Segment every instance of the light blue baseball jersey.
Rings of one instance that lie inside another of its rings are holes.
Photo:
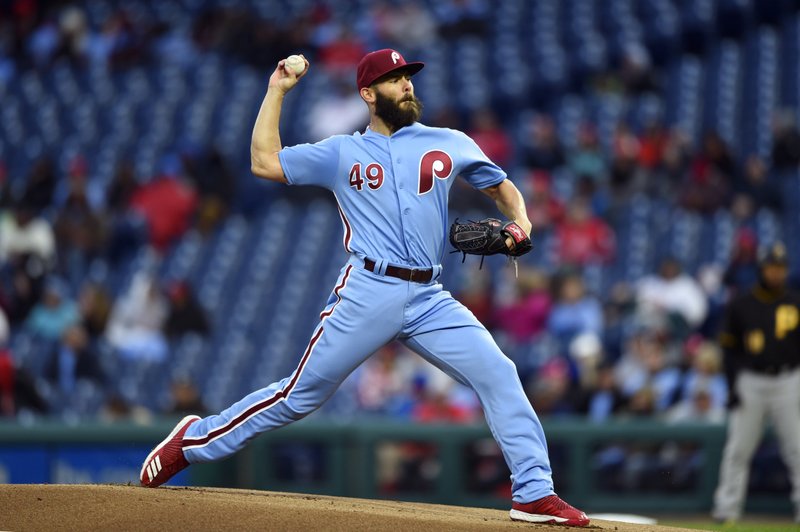
[[[397,265],[429,268],[441,263],[446,239],[448,219],[447,203],[450,188],[457,176],[461,176],[476,188],[481,189],[499,184],[506,178],[506,173],[486,157],[474,141],[462,132],[414,123],[387,137],[368,129],[364,133],[334,136],[315,144],[305,144],[284,148],[279,155],[284,173],[289,183],[295,185],[316,185],[332,190],[338,202],[344,226],[344,245],[347,250],[362,258],[383,259]]]
[[[218,460],[236,452],[258,434],[279,428],[310,414],[323,403],[358,365],[389,341],[398,340],[477,393],[489,425],[512,472],[512,493],[515,502],[530,502],[554,493],[544,432],[520,382],[516,369],[475,316],[443,289],[436,274],[429,282],[409,282],[385,274],[385,269],[364,269],[365,256],[382,264],[440,269],[448,223],[447,198],[454,179],[460,175],[479,190],[502,182],[507,175],[481,152],[477,145],[462,132],[413,124],[388,137],[369,130],[362,134],[332,137],[318,143],[284,148],[278,156],[289,184],[318,185],[334,191],[344,225],[344,245],[351,254],[341,271],[316,328],[292,375],[254,392],[219,413],[190,424],[183,438],[183,453],[190,463]]]

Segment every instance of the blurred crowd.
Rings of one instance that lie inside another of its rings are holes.
[[[308,2],[290,12],[279,14],[258,12],[258,6],[245,2],[207,3],[188,20],[168,6],[161,11],[167,16],[153,17],[152,10],[132,2],[126,5],[105,4],[99,8],[103,15],[101,21],[92,23],[83,4],[68,0],[10,0],[0,4],[0,79],[8,79],[27,68],[47,68],[63,57],[79,67],[94,65],[120,69],[146,63],[157,57],[191,65],[208,52],[221,53],[261,70],[272,69],[278,61],[299,50],[310,50],[324,70],[349,74],[363,55],[372,48],[395,47],[411,54],[430,45],[438,37],[447,39],[471,35],[483,37],[489,30],[486,18],[491,4],[485,0],[444,0],[431,7],[425,2],[415,0],[400,2],[373,2],[360,11],[356,21],[337,19],[329,2]]]
[[[429,125],[463,128],[493,160],[505,168],[527,198],[535,245],[549,235],[556,241],[554,269],[521,261],[519,273],[472,269],[453,292],[490,330],[515,364],[533,406],[542,418],[585,418],[597,423],[616,417],[719,423],[724,420],[727,392],[716,334],[725,302],[757,281],[758,235],[755,215],[765,210],[780,216],[785,208],[781,180],[800,165],[800,134],[793,110],[775,113],[771,156],[733,152],[719,134],[709,130],[696,146],[682,130],[654,120],[638,128],[621,121],[610,139],[602,139],[595,123],[581,125],[574,146],[562,146],[554,117],[540,109],[530,111],[521,131],[508,126],[517,117],[490,106],[465,112],[445,107],[422,119]],[[0,161],[0,416],[56,414],[67,409],[83,382],[102,390],[106,401],[97,414],[109,419],[206,411],[197,383],[177,379],[164,412],[147,412],[123,399],[113,385],[126,360],[165,364],[170,360],[170,341],[187,334],[214,335],[215,328],[188,281],[176,278],[164,284],[152,271],[138,271],[120,294],[111,292],[109,278],[144,248],[157,260],[190,230],[210,236],[236,208],[237,184],[253,176],[234,174],[221,152],[213,146],[182,145],[163,155],[155,175],[137,175],[132,161],[121,161],[109,186],[99,186],[80,154],[61,167],[57,152],[36,160],[23,177],[11,176]],[[65,2],[15,0],[0,3],[0,85],[31,69],[45,69],[64,58],[78,69],[93,65],[116,70],[166,59],[192,64],[215,52],[265,73],[280,59],[301,49],[334,79],[350,79],[356,63],[366,51],[385,46],[398,47],[409,57],[438,39],[485,35],[489,2],[482,0],[446,0],[429,9],[422,2],[376,2],[349,26],[334,19],[326,2],[310,2],[303,15],[281,25],[235,6],[207,8],[182,24],[144,17],[133,5],[110,10],[101,26],[91,24],[84,9]],[[627,260],[618,254],[614,226],[639,197],[658,198],[704,217],[727,211],[735,220],[734,249],[728,264],[709,264],[690,272],[674,257],[665,257],[656,271],[616,284],[603,294],[587,290],[584,268]],[[423,422],[470,422],[482,419],[480,405],[472,393],[397,344],[390,344],[359,367],[340,393],[350,395],[358,413]],[[661,79],[643,50],[634,49],[591,90],[639,93],[657,89]],[[354,95],[340,82],[323,103],[310,102],[318,138],[364,125],[363,104],[344,105]],[[22,363],[11,351],[10,337],[20,331],[47,342],[49,351],[39,364]],[[451,202],[459,212],[487,208],[478,197],[457,186]],[[334,108],[336,121],[325,117]]]

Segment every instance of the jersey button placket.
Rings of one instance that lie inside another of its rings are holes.
[[[399,175],[398,171],[401,164],[402,159],[398,157],[398,158],[395,159],[395,176]],[[402,190],[404,188],[404,184],[402,180],[398,180],[398,189]]]
[[[402,214],[399,221],[400,225],[400,229],[403,236],[403,241],[406,252],[407,259],[409,255],[406,228],[403,222],[403,217],[408,216],[411,212],[409,208],[404,206],[408,204],[404,201],[402,190],[403,190],[403,175],[401,165],[401,157],[394,157],[392,150],[392,140],[391,136],[388,143],[389,157],[389,161],[392,162],[392,172],[394,176],[395,190],[398,205]]]

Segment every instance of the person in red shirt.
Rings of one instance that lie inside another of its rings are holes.
[[[489,109],[485,108],[475,111],[471,118],[471,128],[467,133],[478,145],[487,157],[498,165],[504,167],[509,165],[513,150],[513,145],[511,139],[500,125],[496,115]]]
[[[198,202],[196,191],[180,178],[180,173],[176,166],[179,161],[166,161],[165,166],[165,171],[159,176],[135,190],[130,201],[130,207],[143,216],[147,223],[149,230],[151,243],[158,251],[163,251],[175,240],[184,234],[189,227]]]
[[[549,229],[553,226],[561,223],[565,214],[565,209],[563,203],[553,194],[550,175],[544,171],[532,171],[529,177],[528,210],[532,227],[534,233]]]
[[[565,220],[559,227],[557,232],[558,240],[559,258],[562,263],[577,265],[583,265],[600,262],[607,262],[613,259],[615,252],[615,236],[610,226],[604,220],[592,214],[587,198],[577,197],[570,202]]]
[[[552,303],[549,288],[550,280],[542,270],[520,270],[515,299],[500,305],[496,312],[496,318],[499,330],[503,331],[517,345],[523,344],[529,341],[546,329]]]
[[[363,42],[354,34],[349,30],[345,28],[341,28],[339,36],[322,46],[319,52],[319,60],[325,70],[332,74],[344,74],[354,69],[366,52]]]

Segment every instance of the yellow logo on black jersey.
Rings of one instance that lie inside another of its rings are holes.
[[[795,329],[800,321],[800,313],[795,305],[781,305],[777,307],[775,317],[775,335],[776,339],[783,339],[787,333]]]
[[[754,354],[761,354],[764,348],[765,340],[764,333],[760,329],[756,329],[748,332],[746,339],[747,348],[750,353]]]

